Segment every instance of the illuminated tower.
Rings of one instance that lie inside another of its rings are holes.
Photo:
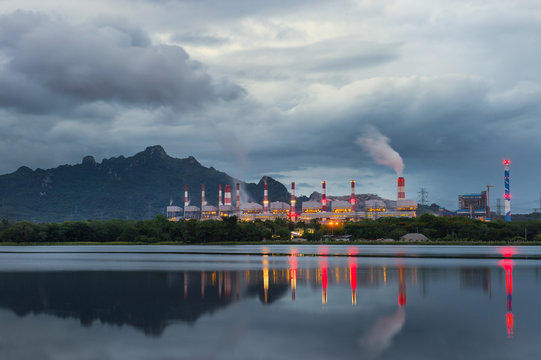
[[[223,205],[222,200],[222,186],[220,183],[219,187],[218,196],[218,205],[221,206]]]
[[[295,221],[296,219],[296,206],[295,187],[295,182],[292,182],[291,185],[291,201],[290,216],[291,220]]]
[[[206,185],[202,184],[201,201],[201,206],[202,204],[201,210],[203,210],[203,206],[206,206],[207,204],[206,200],[205,199],[205,186]]]
[[[510,188],[510,173],[509,175],[510,160],[506,159],[503,162],[504,167],[505,187],[504,201],[505,215],[505,221],[510,223],[511,219],[511,207],[510,203],[511,199]]]
[[[186,211],[186,207],[190,206],[189,205],[188,192],[188,185],[185,185],[184,198],[184,211]]]
[[[240,185],[238,182],[236,185],[236,209],[237,217],[241,218],[240,217]]]
[[[224,203],[225,201],[225,206],[231,206],[231,185],[226,185],[225,188],[225,198]]]
[[[327,210],[327,206],[326,189],[326,182],[324,181],[322,181],[322,201],[321,199],[322,205],[322,211],[324,214]]]
[[[268,186],[267,181],[265,178],[264,185],[264,198],[263,202],[264,214],[268,214],[269,213],[269,209],[268,190]]]
[[[404,200],[405,198],[405,179],[402,177],[397,178],[398,192],[397,199],[400,200]]]
[[[355,181],[353,180],[351,180],[351,194],[350,198],[351,208],[352,212],[355,212],[356,197],[355,196]]]

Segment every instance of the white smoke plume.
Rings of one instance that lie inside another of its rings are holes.
[[[358,145],[368,152],[375,162],[382,165],[388,166],[394,169],[398,176],[402,176],[404,168],[404,163],[400,155],[390,145],[390,139],[379,132],[376,127],[368,125],[363,135],[359,136],[356,141]]]

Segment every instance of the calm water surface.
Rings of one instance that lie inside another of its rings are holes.
[[[324,246],[118,246],[0,247],[0,359],[512,359],[537,359],[541,357],[541,248],[536,247]]]

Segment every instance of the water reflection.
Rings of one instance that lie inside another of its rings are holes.
[[[507,301],[507,312],[506,316],[507,332],[508,337],[512,338],[514,334],[514,321],[512,309],[513,280],[513,268],[514,264],[511,259],[500,260],[500,266],[504,268],[505,272],[506,283]]]
[[[0,272],[0,307],[10,309],[20,316],[31,314],[50,314],[63,318],[78,318],[83,326],[88,326],[97,321],[107,324],[122,325],[126,324],[142,330],[148,335],[159,336],[169,324],[176,322],[194,323],[202,316],[224,308],[234,303],[251,299],[259,299],[261,303],[269,305],[278,301],[302,302],[307,303],[320,291],[322,305],[343,304],[341,300],[351,297],[351,306],[358,307],[358,291],[363,297],[363,307],[369,299],[370,289],[388,289],[398,294],[398,306],[394,309],[386,309],[363,333],[359,341],[362,347],[375,354],[384,351],[406,324],[407,287],[414,287],[413,302],[420,307],[429,283],[443,283],[449,288],[458,278],[459,291],[479,289],[490,298],[492,294],[493,281],[491,273],[497,268],[490,266],[477,267],[466,266],[453,270],[421,267],[399,263],[382,265],[366,264],[355,256],[337,259],[327,256],[319,256],[316,261],[298,261],[304,258],[293,251],[284,263],[275,266],[272,256],[266,255],[260,257],[260,268],[234,271],[193,271],[101,272],[97,271],[63,272]],[[498,261],[499,270],[505,272],[505,284],[507,295],[507,307],[506,322],[508,337],[514,337],[514,324],[512,304],[514,262],[510,258]],[[299,301],[298,290],[303,289],[303,296]],[[377,295],[388,296],[389,290]],[[290,292],[291,300],[284,296]]]

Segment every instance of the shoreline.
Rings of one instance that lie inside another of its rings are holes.
[[[297,245],[301,246],[310,245],[336,245],[340,246],[363,245],[408,246],[417,246],[421,245],[438,246],[444,245],[445,246],[453,245],[460,246],[541,246],[541,242],[532,241],[510,242],[494,241],[496,242],[464,241],[449,242],[443,241],[388,241],[368,240],[366,241],[271,241],[235,242],[228,241],[218,242],[193,243],[168,241],[164,242],[120,242],[116,241],[112,242],[29,242],[25,243],[17,242],[1,242],[0,246],[91,246],[96,246],[100,245],[107,246],[127,246],[131,245],[138,246],[152,245],[163,246],[233,246],[252,245]]]

